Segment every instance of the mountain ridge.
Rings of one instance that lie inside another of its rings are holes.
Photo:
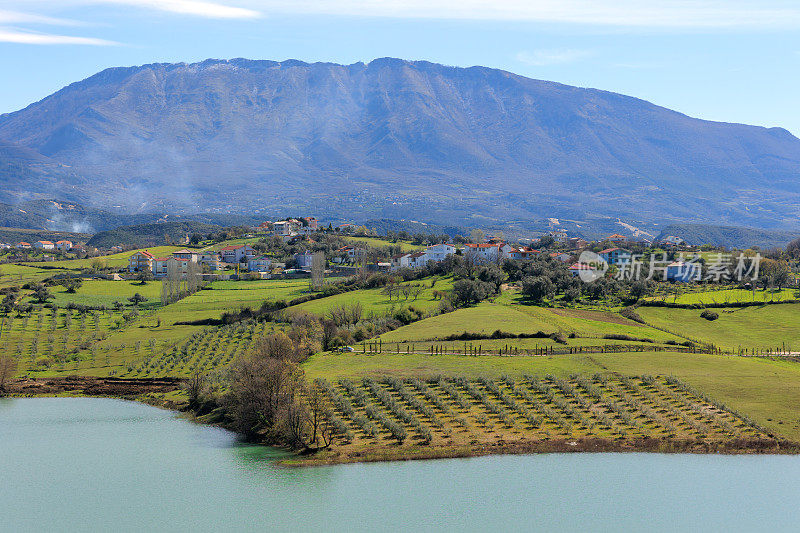
[[[786,130],[697,119],[634,97],[529,78],[489,67],[451,67],[429,62],[385,58],[348,64],[238,59],[112,67],[68,86],[16,112],[0,115],[0,138],[71,169],[53,179],[55,187],[47,194],[99,206],[114,205],[131,211],[210,210],[249,212],[308,209],[328,217],[357,214],[356,218],[411,218],[470,226],[491,223],[523,224],[546,217],[581,218],[617,216],[664,222],[692,221],[765,227],[794,227],[800,211],[800,141]],[[0,202],[25,194],[23,185],[0,173],[0,183],[9,184]]]

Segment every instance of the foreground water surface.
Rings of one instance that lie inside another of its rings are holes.
[[[345,465],[304,469],[281,467],[274,461],[284,455],[279,451],[240,444],[228,431],[189,423],[170,412],[122,400],[77,398],[0,399],[0,531],[228,531],[235,530],[356,531],[433,530],[686,531],[796,531],[800,526],[800,456],[717,456],[638,454],[559,454]]]

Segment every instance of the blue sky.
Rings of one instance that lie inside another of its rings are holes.
[[[700,118],[783,127],[800,136],[800,111],[796,100],[800,83],[800,2],[780,0],[747,1],[741,0],[251,0],[0,0],[0,66],[4,75],[0,90],[0,112],[13,111],[106,67],[156,62],[195,61],[210,58],[296,59],[350,63],[388,56],[427,60],[458,66],[482,65],[500,68],[531,77],[609,90],[635,96]]]

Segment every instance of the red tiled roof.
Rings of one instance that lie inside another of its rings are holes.
[[[587,264],[581,263],[575,263],[568,268],[571,270],[593,270],[595,269],[591,266]]]
[[[465,244],[466,247],[475,248],[482,248],[484,249],[500,247],[502,245],[498,244],[485,243],[477,244],[473,244],[469,243],[471,244]]]
[[[37,241],[38,243],[43,244],[48,244],[52,245],[54,243],[50,241]]]
[[[598,253],[610,253],[618,250],[620,251],[627,252],[629,251],[618,247],[613,247],[615,248],[611,248],[603,250],[600,252]]]

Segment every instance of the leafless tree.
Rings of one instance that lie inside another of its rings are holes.
[[[317,252],[312,255],[311,276],[311,290],[318,291],[322,289],[324,281],[325,259],[325,254],[322,252]]]

